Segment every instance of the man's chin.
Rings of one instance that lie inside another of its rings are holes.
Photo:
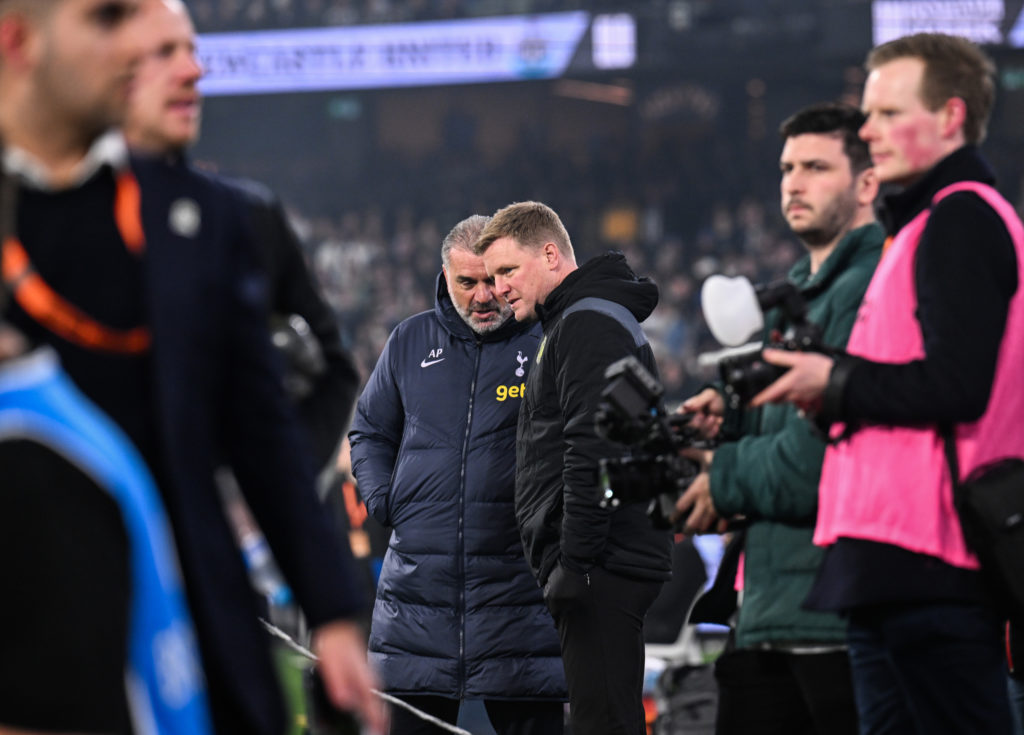
[[[500,321],[496,316],[485,319],[480,319],[475,317],[471,317],[471,323],[475,330],[480,331],[491,331],[500,325]]]
[[[507,316],[499,312],[493,312],[492,315],[484,319],[477,318],[475,313],[471,313],[466,321],[474,332],[481,334],[489,333],[498,330],[507,320]]]

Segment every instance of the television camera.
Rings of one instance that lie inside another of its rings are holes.
[[[689,424],[691,415],[683,414],[668,415],[662,399],[663,385],[634,357],[630,356],[613,363],[604,371],[608,383],[601,394],[601,402],[595,421],[597,433],[610,440],[628,446],[628,451],[621,456],[601,459],[599,463],[600,506],[615,508],[624,503],[648,501],[647,512],[654,526],[661,529],[669,529],[673,525],[670,519],[675,510],[675,503],[700,471],[700,463],[680,455],[680,450],[688,447],[703,448],[710,447]]]
[[[764,347],[784,350],[817,352],[828,355],[836,355],[838,351],[823,344],[821,328],[807,318],[806,303],[798,288],[787,279],[754,286],[744,277],[730,278],[716,274],[705,281],[701,294],[704,316],[711,332],[721,344],[733,347],[740,345],[764,327],[764,311],[777,307],[783,315],[780,324],[787,326],[785,332],[774,332],[767,344],[753,343],[701,357],[701,362],[717,365],[726,401],[730,408],[739,408],[782,375],[786,369],[766,362],[761,354]]]

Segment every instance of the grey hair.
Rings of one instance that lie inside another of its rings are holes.
[[[454,249],[464,250],[469,252],[473,252],[474,245],[480,234],[491,220],[490,216],[474,214],[456,224],[443,240],[441,250],[442,264],[447,268],[450,263],[450,252]]]

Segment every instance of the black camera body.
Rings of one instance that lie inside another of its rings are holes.
[[[783,280],[754,288],[763,309],[778,307],[782,312],[787,329],[784,334],[776,334],[763,346],[754,347],[747,351],[732,354],[719,360],[718,368],[725,399],[730,408],[736,409],[750,401],[757,394],[784,374],[786,369],[766,362],[762,355],[762,348],[834,354],[834,350],[823,345],[821,328],[807,319],[806,303],[796,286],[787,280]]]
[[[720,378],[723,385],[724,397],[730,408],[736,409],[750,401],[753,397],[780,377],[786,372],[785,368],[766,362],[762,355],[763,348],[759,346],[746,352],[731,355],[720,360],[718,364]],[[794,328],[784,336],[774,339],[768,343],[764,347],[781,350],[829,353],[828,349],[822,344],[820,329],[812,322],[807,322]]]
[[[604,373],[608,383],[601,395],[601,403],[594,423],[598,434],[612,441],[626,445],[629,451],[619,457],[601,458],[599,464],[600,496],[597,500],[602,507],[618,507],[624,503],[647,501],[647,511],[655,527],[665,529],[672,528],[670,517],[674,510],[676,501],[700,471],[699,463],[678,454],[680,449],[702,445],[698,435],[689,425],[690,415],[667,415],[662,398],[663,388],[656,378],[635,358],[631,356],[611,364]]]

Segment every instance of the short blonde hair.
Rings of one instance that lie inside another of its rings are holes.
[[[556,212],[543,203],[531,201],[514,203],[497,211],[477,238],[473,251],[479,255],[483,254],[494,241],[507,236],[516,241],[521,247],[534,250],[538,249],[548,242],[554,242],[563,256],[575,257],[568,233]]]

